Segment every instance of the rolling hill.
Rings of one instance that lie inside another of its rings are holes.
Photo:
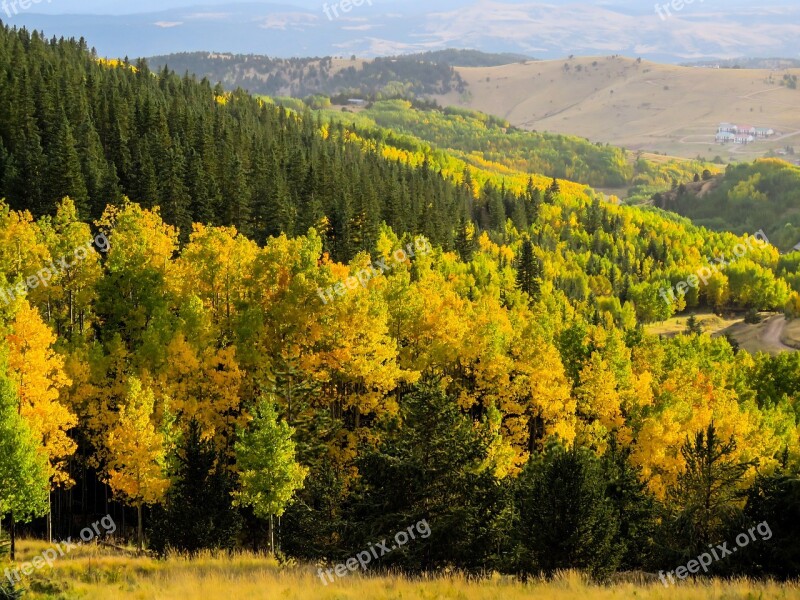
[[[479,68],[458,68],[457,72],[468,85],[468,94],[451,93],[436,97],[443,105],[459,105],[495,114],[518,126],[530,129],[583,136],[592,140],[622,146],[633,150],[656,151],[678,156],[712,159],[717,155],[729,160],[748,160],[800,143],[800,91],[785,86],[783,75],[797,75],[800,70],[776,71],[740,69],[707,69],[658,64],[619,57],[582,57],[571,59]],[[779,133],[773,139],[746,146],[721,146],[713,142],[718,123],[728,121],[770,127]]]

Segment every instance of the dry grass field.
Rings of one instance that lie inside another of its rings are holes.
[[[690,158],[701,156],[709,161],[718,154],[727,160],[746,160],[763,156],[769,151],[795,145],[800,149],[800,90],[792,90],[779,84],[785,72],[749,69],[714,69],[679,67],[617,57],[582,57],[564,60],[520,63],[488,68],[460,68],[456,69],[469,85],[467,95],[461,96],[456,92],[437,98],[441,104],[466,106],[506,118],[513,124],[524,128],[582,136],[594,141],[623,146],[633,150],[654,151]],[[718,145],[714,141],[718,123],[727,121],[740,124],[770,127],[780,133],[772,139],[747,145]]]
[[[658,581],[642,584],[620,583],[604,586],[589,583],[577,572],[565,572],[548,581],[534,581],[526,584],[496,576],[477,581],[459,575],[411,580],[397,576],[366,577],[353,575],[324,586],[313,568],[297,566],[282,567],[273,561],[253,555],[242,555],[231,558],[204,556],[194,559],[172,558],[165,561],[120,556],[94,546],[87,546],[73,551],[68,557],[57,560],[52,569],[45,568],[35,573],[26,583],[28,591],[24,597],[34,600],[260,600],[279,598],[289,600],[569,600],[580,598],[586,600],[705,600],[800,599],[800,586],[742,579],[730,581],[710,580],[687,581],[667,589]],[[21,559],[28,560],[48,547],[40,542],[22,542]]]
[[[722,317],[714,314],[708,311],[700,311],[694,315],[705,333],[708,333],[713,335],[718,334],[730,327],[743,322],[742,316],[730,317]],[[687,326],[688,315],[681,315],[670,318],[666,321],[649,325],[646,328],[647,332],[654,335],[661,335],[667,337],[671,337],[685,331]]]

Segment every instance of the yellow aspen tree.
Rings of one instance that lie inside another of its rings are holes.
[[[693,367],[683,365],[672,370],[661,384],[653,405],[645,410],[641,427],[636,431],[632,457],[633,462],[642,468],[643,475],[656,495],[663,498],[668,488],[674,485],[680,472],[685,468],[685,462],[679,450],[686,438],[704,430],[713,422],[721,437],[728,440],[732,435],[738,443],[733,458],[743,463],[758,459],[764,469],[775,463],[774,457],[785,447],[785,441],[766,425],[764,417],[752,402],[740,404],[734,391],[714,384],[711,377]],[[746,480],[752,480],[755,469],[746,474]]]
[[[593,352],[589,360],[580,373],[579,384],[575,391],[577,402],[577,411],[581,424],[579,428],[581,432],[580,437],[582,443],[595,447],[600,452],[604,451],[608,434],[622,428],[624,423],[621,407],[621,399],[617,387],[617,381],[607,361],[603,359],[599,352]]]
[[[182,333],[178,333],[167,348],[167,364],[155,379],[159,390],[170,398],[170,409],[175,415],[182,427],[186,428],[193,419],[199,424],[202,440],[213,440],[219,451],[232,451],[232,439],[236,429],[246,421],[241,410],[240,391],[244,374],[236,361],[236,349],[233,345],[219,350],[209,346],[200,351],[187,341]]]
[[[53,324],[57,331],[71,339],[74,333],[82,334],[90,324],[91,307],[96,297],[96,283],[102,276],[100,253],[109,251],[107,240],[103,234],[94,237],[88,224],[81,222],[74,202],[68,197],[58,204],[55,217],[46,216],[39,221],[40,235],[48,249],[49,261],[40,272],[46,279],[31,292],[30,301],[38,307],[49,323]]]
[[[164,436],[154,422],[155,396],[152,389],[143,387],[142,382],[133,376],[129,381],[129,390],[125,402],[120,406],[116,421],[107,434],[106,441],[108,461],[107,466],[107,481],[115,495],[121,496],[137,509],[138,520],[137,535],[138,550],[142,552],[143,536],[142,509],[144,505],[155,504],[161,500],[169,487],[169,480],[166,476],[166,459],[167,451]]]
[[[234,227],[209,227],[199,224],[194,224],[189,243],[183,250],[175,265],[180,276],[174,280],[180,284],[181,292],[198,296],[210,312],[212,323],[230,335],[233,330],[233,322],[252,289],[253,264],[258,254],[258,248],[256,244],[238,233]]]
[[[19,411],[39,440],[49,460],[51,481],[54,486],[72,484],[66,463],[76,450],[76,445],[67,432],[76,425],[77,419],[73,412],[59,400],[61,389],[72,384],[64,370],[64,358],[53,349],[57,337],[43,321],[38,311],[24,301],[20,304],[11,324],[11,331],[6,338],[9,349],[9,377],[16,385],[20,402]]]
[[[36,273],[34,269],[32,273],[32,266],[43,264],[49,261],[50,256],[46,246],[41,241],[38,227],[29,211],[18,212],[10,210],[4,202],[0,201],[0,272],[4,274],[8,283],[12,285]]]

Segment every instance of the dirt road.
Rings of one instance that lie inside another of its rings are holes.
[[[782,315],[777,315],[766,322],[761,338],[762,342],[767,346],[774,347],[776,351],[788,351],[793,352],[797,350],[784,344],[781,340],[782,335],[787,323],[786,319]]]

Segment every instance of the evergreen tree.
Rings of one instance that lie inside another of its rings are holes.
[[[727,441],[720,439],[713,422],[706,429],[695,434],[693,439],[688,438],[681,448],[681,454],[686,464],[684,471],[678,476],[677,483],[668,493],[673,514],[669,527],[672,532],[672,548],[682,558],[704,551],[708,544],[721,540],[727,526],[740,514],[738,502],[742,477],[750,467],[750,463],[737,461],[734,457],[736,442],[732,437]]]
[[[164,505],[155,511],[150,529],[150,546],[162,555],[167,548],[185,551],[194,554],[203,549],[234,549],[242,524],[241,517],[232,505],[233,478],[226,467],[224,458],[218,455],[211,441],[202,439],[200,427],[196,420],[191,421],[181,451],[177,457],[178,464],[172,484],[167,494]]]
[[[620,563],[625,547],[619,533],[620,526],[612,500],[607,497],[607,490],[599,462],[590,451],[577,447],[566,449],[558,445],[551,445],[544,454],[529,461],[518,481],[515,502],[519,525],[515,528],[518,547],[518,567],[525,573],[543,572],[552,575],[556,570],[574,568],[585,569],[595,576],[601,578],[613,572]]]
[[[625,570],[645,569],[649,567],[652,561],[652,548],[656,532],[659,506],[648,488],[640,469],[634,466],[631,459],[632,449],[628,446],[622,446],[614,434],[601,460],[603,476],[606,483],[606,496],[609,500],[616,520],[619,524],[615,545],[623,550],[619,568]]]
[[[757,540],[736,553],[736,560],[725,572],[731,574],[747,573],[756,577],[772,576],[783,580],[795,577],[800,570],[800,483],[796,468],[788,468],[784,459],[783,465],[772,474],[760,474],[747,493],[747,502],[741,519],[731,525],[726,539],[731,539],[755,526],[757,530]]]
[[[407,569],[429,571],[455,562],[466,569],[480,568],[491,551],[493,513],[500,489],[492,472],[486,465],[489,441],[477,428],[470,417],[462,413],[455,403],[432,382],[422,382],[404,400],[402,431],[395,427],[380,448],[367,453],[358,465],[362,478],[355,505],[349,511],[351,538],[347,541],[355,547],[401,530],[424,519],[431,524],[432,534],[428,540],[415,542],[381,560],[384,566],[397,565]]]
[[[83,176],[80,157],[76,148],[76,142],[73,136],[71,127],[66,117],[62,116],[55,147],[50,155],[48,183],[48,198],[53,204],[67,195],[73,200],[81,215],[88,216],[89,212],[89,195]]]
[[[687,320],[685,335],[698,335],[703,333],[702,326],[694,314],[692,314]]]
[[[533,245],[527,233],[522,240],[520,251],[516,260],[517,280],[517,284],[520,289],[529,295],[531,302],[536,302],[540,297],[542,273],[541,263],[534,253]]]

